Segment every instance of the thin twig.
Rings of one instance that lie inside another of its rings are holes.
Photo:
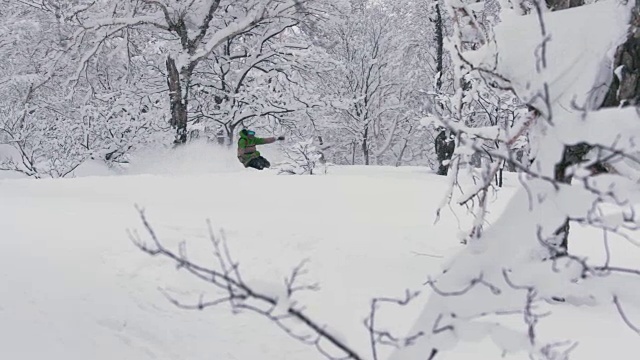
[[[640,335],[640,328],[633,324],[623,310],[618,297],[614,295],[613,300],[614,304],[615,304],[618,311],[623,320],[629,328],[633,330],[635,332]]]
[[[186,258],[186,251],[182,245],[179,255],[164,247],[146,217],[143,209],[137,207],[142,222],[153,243],[152,247],[145,244],[135,232],[129,231],[130,237],[134,244],[144,252],[153,256],[164,256],[174,261],[180,269],[184,269],[195,276],[228,292],[228,296],[212,301],[206,302],[201,299],[197,305],[186,305],[169,296],[171,302],[183,308],[200,310],[206,307],[226,303],[230,303],[235,308],[250,310],[265,316],[273,321],[290,335],[298,339],[306,338],[294,334],[292,330],[283,324],[284,320],[292,318],[303,324],[317,335],[317,340],[313,343],[320,352],[331,359],[335,359],[320,346],[320,341],[327,341],[345,354],[345,358],[357,360],[365,360],[357,352],[321,325],[314,321],[300,310],[291,306],[286,309],[286,313],[282,315],[274,315],[273,311],[278,307],[279,299],[257,292],[244,282],[240,276],[239,267],[237,263],[233,261],[225,241],[221,241],[212,236],[212,242],[214,246],[214,252],[220,264],[221,271],[206,268],[195,263]],[[249,298],[267,306],[268,311],[246,303]]]

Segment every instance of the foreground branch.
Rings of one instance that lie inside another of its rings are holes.
[[[258,292],[245,283],[240,275],[238,263],[232,260],[224,239],[220,240],[214,236],[209,223],[210,236],[214,247],[214,254],[218,261],[219,269],[206,268],[193,262],[188,259],[184,243],[180,247],[178,253],[168,249],[161,242],[146,217],[143,210],[138,208],[141,219],[145,229],[152,240],[152,244],[147,244],[135,233],[130,233],[130,238],[139,249],[152,256],[162,256],[173,260],[179,269],[183,268],[193,275],[213,285],[227,293],[225,297],[212,301],[205,301],[201,298],[196,305],[186,305],[173,298],[165,292],[165,296],[174,304],[184,309],[199,310],[212,306],[229,303],[234,311],[245,309],[253,311],[270,319],[291,336],[305,343],[313,346],[326,357],[333,360],[338,359],[327,352],[322,346],[322,342],[327,342],[345,354],[341,359],[365,360],[357,352],[321,325],[302,312],[286,302],[290,298],[282,299]],[[303,286],[295,284],[297,279],[304,274],[303,263],[295,268],[291,276],[285,280],[288,295],[303,290],[317,290],[317,284]],[[285,323],[286,320],[294,320],[302,324],[316,336],[300,335]],[[249,300],[254,301],[256,305],[248,303]]]

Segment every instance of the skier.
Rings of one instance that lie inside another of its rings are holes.
[[[263,138],[255,137],[255,132],[247,129],[240,130],[240,138],[238,141],[238,146],[237,155],[240,162],[246,167],[251,167],[258,170],[262,170],[271,166],[270,162],[259,154],[261,153],[256,150],[256,145],[260,145],[274,143],[276,140],[281,141],[285,139],[285,136]]]

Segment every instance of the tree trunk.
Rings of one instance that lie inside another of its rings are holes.
[[[352,147],[352,161],[351,165],[355,165],[355,156],[356,152],[357,144],[355,140],[353,140]]]
[[[368,126],[366,126],[364,131],[362,143],[362,148],[365,166],[370,164],[369,154],[368,141]]]
[[[446,129],[441,129],[439,134],[435,139],[435,149],[436,155],[438,162],[438,167],[437,174],[440,175],[445,176],[448,174],[449,164],[443,164],[443,162],[451,160],[455,146],[448,137]]]
[[[226,145],[230,147],[232,147],[234,144],[234,138],[235,130],[239,124],[235,124],[231,123],[227,128],[226,126],[227,134],[227,140]]]
[[[436,92],[440,91],[442,86],[444,46],[443,25],[441,10],[438,2],[435,7],[436,11],[436,18],[435,22],[436,32],[435,31],[436,49],[437,52],[436,57],[436,70],[437,74],[436,83]]]
[[[320,153],[319,161],[322,165],[326,164],[326,161],[324,144],[322,136],[317,136],[318,140],[319,147],[318,149],[319,155]],[[326,172],[326,167],[325,170]]]
[[[404,144],[396,160],[395,165],[397,167],[399,167],[402,163],[402,159],[407,148],[409,140],[405,139]]]
[[[169,89],[171,116],[170,124],[176,131],[176,137],[174,141],[175,144],[184,144],[187,140],[187,100],[184,96],[181,84],[180,73],[173,58],[169,55],[166,62],[167,74],[167,81]]]
[[[435,28],[436,56],[436,71],[437,75],[435,87],[435,92],[440,93],[442,86],[444,55],[444,38],[442,12],[438,1],[435,7],[436,11]],[[439,130],[439,134],[435,137],[434,144],[435,151],[438,164],[437,175],[447,175],[448,171],[448,166],[443,165],[442,162],[447,159],[445,142],[447,138],[445,128]],[[442,104],[439,104],[441,108],[442,111]]]
[[[640,23],[639,4],[633,10],[630,35],[626,42],[619,47],[616,52],[614,68],[622,67],[619,73],[621,78],[615,75],[606,97],[601,107],[635,106],[640,104]]]

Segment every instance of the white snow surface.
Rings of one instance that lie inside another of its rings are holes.
[[[264,292],[281,294],[283,279],[302,259],[309,259],[307,281],[321,283],[321,291],[300,294],[295,300],[306,306],[306,312],[370,359],[367,333],[363,325],[373,296],[402,297],[406,288],[424,292],[406,308],[382,307],[376,323],[403,336],[413,325],[430,292],[422,283],[449,263],[451,256],[466,248],[457,241],[458,231],[467,230],[471,219],[459,208],[445,211],[437,224],[433,223],[447,180],[424,168],[332,167],[325,176],[278,176],[272,171],[258,172],[229,164],[204,171],[199,167],[183,176],[163,170],[191,157],[179,157],[165,160],[163,166],[137,168],[138,174],[147,168],[148,174],[39,180],[23,179],[0,179],[0,359],[128,359],[322,359],[316,351],[290,338],[272,323],[251,313],[231,314],[226,306],[200,311],[181,310],[170,304],[158,289],[164,289],[182,301],[196,303],[201,295],[210,300],[217,294],[210,286],[177,269],[170,261],[145,255],[131,243],[126,230],[137,231],[147,240],[134,205],[142,206],[162,241],[174,249],[184,240],[193,260],[214,265],[205,219],[210,219],[216,233],[224,231],[230,250],[249,284]],[[640,346],[637,335],[625,326],[610,303],[579,307],[565,304],[546,306],[554,314],[540,322],[547,339],[572,339],[580,342],[571,359],[601,359],[614,351],[618,360],[635,359]],[[493,329],[489,318],[486,328],[466,328],[458,347],[438,355],[438,359],[492,359],[502,355],[484,333],[515,345],[519,340],[500,328]],[[573,234],[579,240],[573,249],[582,255],[602,256],[600,234],[592,230],[576,228]],[[632,265],[640,261],[639,250],[622,241],[612,241],[613,264]],[[489,219],[493,222],[519,185],[515,177],[507,177],[506,186],[493,197]],[[630,318],[640,321],[640,311],[625,303]],[[506,359],[527,359],[526,353],[507,353]],[[513,329],[524,329],[520,317],[513,317]],[[388,357],[390,349],[382,347],[381,359]]]

